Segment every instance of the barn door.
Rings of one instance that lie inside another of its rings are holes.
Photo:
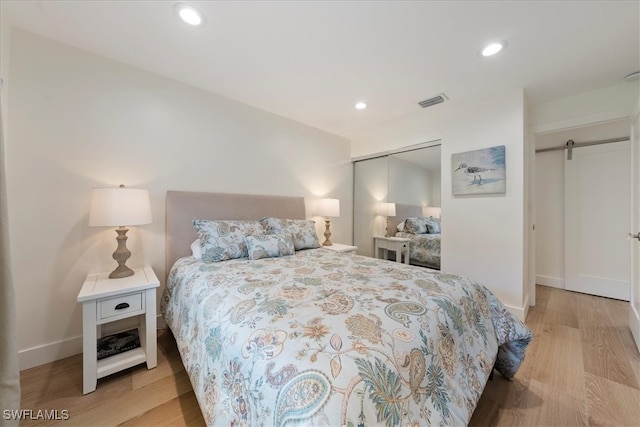
[[[571,155],[565,159],[565,285],[568,290],[629,301],[630,297],[630,247],[628,238],[630,219],[630,141],[625,141],[577,148],[570,151]]]

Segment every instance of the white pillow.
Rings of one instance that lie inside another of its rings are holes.
[[[402,221],[402,222],[398,224],[397,229],[400,232],[404,232],[405,228],[405,221]]]
[[[200,239],[197,239],[191,244],[190,248],[191,246],[192,255],[195,259],[200,260],[202,259],[202,253]]]

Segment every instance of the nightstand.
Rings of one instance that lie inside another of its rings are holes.
[[[321,247],[327,249],[332,250],[338,252],[345,253],[351,255],[355,254],[357,249],[357,246],[346,245],[337,243],[334,243],[330,246],[323,246]]]
[[[133,268],[135,274],[126,278],[108,279],[109,272],[88,275],[77,298],[83,307],[83,395],[92,392],[96,389],[97,379],[107,376],[133,366],[146,362],[148,370],[157,366],[156,303],[156,289],[159,285],[159,281],[151,267]],[[139,331],[140,347],[97,361],[97,340],[101,334],[101,325],[134,316],[144,316],[144,320],[140,319]]]
[[[410,238],[392,237],[382,237],[376,236],[374,239],[374,256],[377,258],[388,259],[388,251],[390,250],[396,252],[396,262],[400,263],[403,255],[404,255],[404,263],[408,265],[410,260],[409,254]],[[382,256],[380,256],[380,250],[382,250]]]

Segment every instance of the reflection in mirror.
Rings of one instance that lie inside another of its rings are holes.
[[[399,254],[394,249],[400,248],[399,244],[406,242],[409,250],[401,253],[410,255],[397,260],[437,268],[440,262],[440,237],[439,228],[441,187],[440,144],[418,149],[355,162],[354,169],[354,244],[359,247],[357,253],[362,255],[383,257],[394,260]],[[398,226],[410,217],[419,218],[423,222],[432,216],[434,223],[430,233],[422,233],[418,230],[408,234],[408,230],[398,231]],[[383,250],[376,254],[374,248],[376,244]],[[407,240],[388,239],[397,236]],[[432,234],[427,237],[422,234]]]
[[[424,266],[439,269],[441,254],[440,210],[441,190],[441,145],[437,145],[416,150],[393,154],[389,160],[389,201],[395,203],[396,215],[388,222],[394,236],[409,239],[409,264]],[[417,218],[407,224],[405,222],[408,218]],[[396,253],[392,253],[390,258],[395,258]]]
[[[440,207],[440,156],[441,152],[440,145],[394,154],[389,157],[389,202],[427,207]]]
[[[381,214],[381,203],[387,202],[388,188],[388,155],[356,162],[354,166],[354,245],[358,247],[357,254],[373,257],[373,235],[384,235],[385,219]]]

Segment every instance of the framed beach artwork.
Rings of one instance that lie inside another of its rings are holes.
[[[454,196],[467,195],[496,194],[505,193],[506,189],[505,158],[505,146],[503,145],[483,149],[452,154],[452,191]]]

